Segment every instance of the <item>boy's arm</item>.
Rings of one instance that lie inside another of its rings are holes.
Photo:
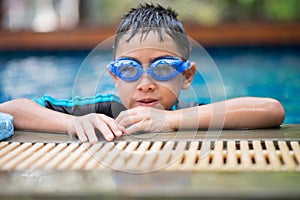
[[[33,101],[28,99],[17,99],[0,104],[0,111],[11,114],[14,118],[14,125],[16,129],[20,129],[40,131],[59,132],[68,132],[68,125],[73,118],[73,116],[58,112],[45,108]]]
[[[248,128],[250,129],[276,127],[283,123],[285,113],[281,104],[276,100],[268,98],[242,97],[210,104],[202,106],[192,107],[174,111],[165,111],[151,108],[139,107],[122,112],[116,120],[119,124],[127,128],[125,132],[127,133],[133,133],[137,131],[171,131],[180,129],[201,128],[205,129],[209,128],[240,129]]]
[[[107,140],[112,140],[116,136],[118,137],[122,135],[123,131],[122,128],[117,125],[113,119],[105,115],[101,114],[92,113],[84,116],[78,117],[51,110],[47,108],[41,106],[35,102],[31,100],[27,99],[17,99],[0,104],[0,112],[8,113],[14,116],[14,125],[16,129],[39,131],[58,132],[62,132],[77,135],[80,141],[85,142],[96,143],[98,139],[95,133],[95,129],[99,130]]]
[[[283,123],[285,116],[285,112],[283,106],[277,100],[269,98],[241,97],[219,102],[197,107],[198,108],[189,108],[181,110],[175,111],[182,113],[176,116],[178,117],[175,124],[179,124],[182,123],[182,128],[194,128],[196,123],[198,124],[198,128],[208,128],[209,126],[212,128],[235,129],[248,129],[267,128],[279,126]],[[181,115],[182,119],[179,119]],[[199,120],[195,120],[196,117]]]

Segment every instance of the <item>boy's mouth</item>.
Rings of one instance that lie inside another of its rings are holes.
[[[158,102],[158,100],[154,99],[152,99],[148,98],[150,99],[145,99],[139,100],[137,101],[140,106],[151,106],[151,107],[157,104]]]

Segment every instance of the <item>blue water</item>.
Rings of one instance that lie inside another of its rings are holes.
[[[193,49],[192,58],[198,63],[199,73],[194,81],[192,89],[195,94],[193,95],[183,93],[183,99],[188,101],[196,99],[205,103],[242,96],[272,97],[281,101],[285,108],[286,112],[286,118],[284,123],[300,123],[300,46],[278,46],[274,47],[229,47],[205,48],[214,62],[221,77],[224,85],[220,84],[220,80],[216,71],[212,71],[211,74],[204,75],[200,75],[204,66],[213,65],[209,61],[206,64],[201,57],[203,52],[198,49]],[[40,97],[46,94],[59,98],[70,98],[75,95],[88,96],[93,94],[97,91],[106,92],[115,92],[112,81],[107,74],[102,74],[103,69],[112,58],[111,51],[99,51],[96,57],[87,56],[90,51],[0,51],[0,102],[22,97],[31,98],[36,97]],[[210,89],[207,85],[213,86]],[[223,86],[225,89],[225,94],[223,91]]]

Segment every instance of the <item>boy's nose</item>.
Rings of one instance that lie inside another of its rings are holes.
[[[156,86],[156,85],[153,81],[151,77],[147,74],[143,74],[140,78],[142,80],[140,80],[138,85],[137,88],[140,91],[147,92],[155,90]]]

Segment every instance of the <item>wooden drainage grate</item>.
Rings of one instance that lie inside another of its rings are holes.
[[[258,140],[250,141],[244,140],[240,141],[230,140],[225,141],[135,141],[105,142],[92,145],[85,143],[30,143],[8,142],[0,142],[0,170],[16,170],[49,169],[60,170],[81,169],[85,170],[94,169],[112,169],[124,171],[142,172],[159,170],[166,171],[300,171],[300,148],[299,141],[288,141]]]

